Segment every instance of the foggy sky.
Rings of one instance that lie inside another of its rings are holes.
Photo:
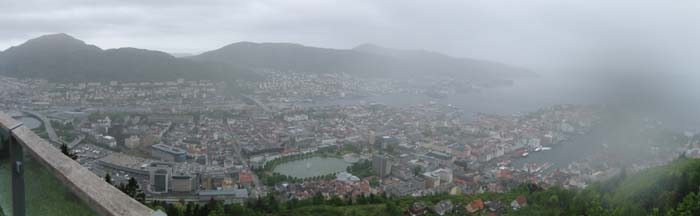
[[[651,1],[575,0],[571,1],[551,0],[486,0],[482,1],[462,0],[423,1],[389,0],[357,0],[339,1],[317,0],[233,0],[194,1],[182,0],[2,0],[0,4],[0,50],[43,34],[63,32],[104,48],[133,47],[152,49],[175,53],[196,53],[217,48],[237,41],[274,42],[291,42],[314,46],[334,48],[349,48],[367,42],[397,48],[433,50],[455,56],[494,60],[519,65],[542,65],[549,66],[574,62],[583,58],[600,57],[630,47],[668,57],[686,56],[698,47],[700,19],[700,2],[691,0]]]

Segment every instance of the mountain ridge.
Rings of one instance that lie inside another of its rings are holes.
[[[245,79],[259,76],[260,71],[271,70],[283,72],[288,71],[302,73],[344,73],[361,76],[393,78],[442,76],[457,79],[477,79],[512,78],[514,74],[527,74],[526,70],[499,63],[451,57],[437,52],[392,49],[373,45],[359,46],[352,49],[337,49],[313,47],[295,43],[260,43],[244,41],[229,44],[217,49],[190,56],[176,57],[166,52],[129,47],[106,49],[90,44],[64,33],[39,36],[0,52],[0,75],[24,78],[40,78],[52,81],[146,81],[173,80],[178,78],[195,79],[213,79],[222,80]]]
[[[128,47],[109,49],[102,49],[97,46],[89,44],[64,33],[59,33],[37,37],[19,45],[11,47],[0,53],[0,74],[10,76],[24,78],[39,78],[54,81],[149,81],[172,80],[179,78],[196,78],[200,75],[204,78],[215,78],[214,75],[221,72],[215,66],[198,63],[190,60],[177,58],[165,52],[152,50]],[[205,71],[201,74],[194,74],[195,71]]]

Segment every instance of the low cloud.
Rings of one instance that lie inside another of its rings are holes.
[[[60,2],[47,0],[11,0],[0,2],[0,50],[27,39],[48,33],[64,32],[106,48],[129,46],[175,52],[199,52],[217,48],[236,41],[260,41],[293,42],[322,47],[347,48],[366,42],[401,48],[418,48],[438,51],[457,56],[487,59],[522,65],[543,66],[554,66],[570,64],[606,49],[612,41],[632,41],[667,52],[669,56],[684,56],[687,51],[697,48],[698,29],[694,27],[700,16],[700,7],[698,1],[631,1],[577,0],[564,2],[552,0],[518,1],[492,1],[486,0],[464,1],[372,1],[368,0],[344,1],[303,0],[297,1],[268,0],[256,1],[196,1],[174,0],[138,1],[134,0],[114,1],[66,0]]]

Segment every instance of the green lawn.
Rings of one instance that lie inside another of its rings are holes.
[[[28,216],[37,215],[37,216],[44,215],[96,215],[83,203],[75,196],[71,193],[55,178],[43,167],[34,161],[28,160],[25,171],[26,203],[27,208],[26,212]],[[0,162],[0,193],[0,204],[8,214],[11,212],[11,198],[10,169],[8,159],[2,159]]]

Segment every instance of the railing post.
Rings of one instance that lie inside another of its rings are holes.
[[[9,128],[9,152],[11,165],[12,191],[12,207],[13,216],[25,216],[25,210],[26,212],[25,203],[24,164],[24,154],[22,145],[19,143],[13,135],[13,130],[23,125],[19,124]]]
[[[156,212],[123,193],[94,174],[88,169],[64,155],[56,148],[26,127],[22,127],[20,122],[5,114],[0,111],[0,133],[8,131],[10,136],[1,136],[10,138],[6,146],[9,147],[12,177],[13,215],[25,215],[26,211],[24,178],[23,173],[26,169],[23,163],[24,151],[31,155],[32,160],[45,168],[75,195],[82,201],[94,210],[96,214],[109,216],[150,215],[163,215],[162,212]]]

